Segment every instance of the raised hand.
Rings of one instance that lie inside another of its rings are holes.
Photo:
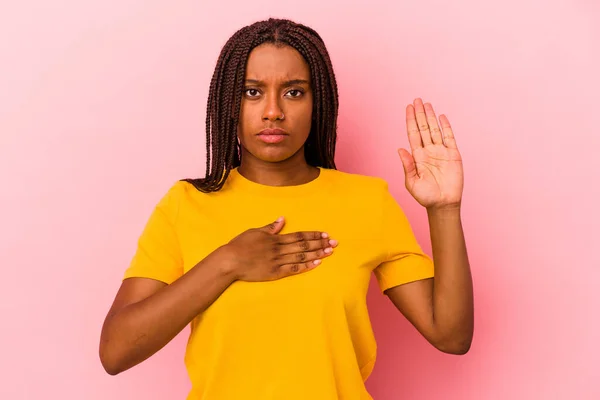
[[[406,107],[406,123],[411,152],[401,148],[398,152],[402,162],[405,174],[405,185],[410,194],[423,206],[429,209],[459,207],[461,203],[464,179],[462,159],[458,149],[450,123],[445,115],[440,116],[441,130],[431,103],[424,104],[418,97],[414,102]]]
[[[330,256],[337,245],[337,241],[333,240],[325,233],[317,231],[298,232],[279,235],[285,223],[282,218],[264,227],[250,229],[242,233],[230,241],[224,248],[233,267],[235,279],[246,281],[270,281],[311,270],[318,266],[323,258]]]

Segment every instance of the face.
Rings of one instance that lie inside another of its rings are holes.
[[[310,132],[311,127],[313,98],[310,83],[310,73],[309,66],[298,51],[288,46],[277,46],[270,44],[264,44],[253,49],[248,58],[244,91],[242,98],[238,134],[242,148],[242,163],[274,163],[286,161],[294,161],[305,163],[304,154],[304,144]]]

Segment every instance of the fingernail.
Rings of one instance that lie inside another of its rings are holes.
[[[315,260],[313,262],[314,265],[319,265],[321,262],[321,260],[319,259]]]
[[[325,249],[324,248],[324,252],[327,254],[330,254],[331,253],[333,249],[329,247]]]
[[[336,240],[332,240],[334,239],[330,240],[329,239],[329,244],[332,246],[336,246],[338,245],[338,241]]]
[[[280,222],[283,221],[284,217],[279,217],[276,221],[276,222]]]
[[[327,238],[330,236],[326,233],[324,232],[321,234],[322,238]]]

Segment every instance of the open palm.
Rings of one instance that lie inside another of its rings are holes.
[[[427,208],[439,208],[460,206],[462,195],[464,178],[462,160],[449,121],[444,115],[440,116],[441,129],[438,122],[432,106],[428,102],[424,105],[421,99],[416,99],[413,104],[408,105],[406,109],[406,123],[411,152],[404,149],[398,150],[405,171],[405,185],[410,194],[423,206]]]

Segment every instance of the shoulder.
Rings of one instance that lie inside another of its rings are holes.
[[[355,192],[368,193],[379,195],[388,191],[388,185],[387,181],[380,177],[346,172],[338,170],[325,170],[330,176],[331,183],[338,189]]]
[[[161,209],[164,212],[175,217],[179,214],[180,209],[188,204],[192,201],[196,202],[200,199],[210,195],[209,194],[200,192],[193,184],[183,180],[179,180],[168,185],[165,191],[157,204],[157,208]]]
[[[162,198],[161,201],[165,206],[172,207],[177,206],[181,201],[184,196],[188,195],[189,187],[193,188],[193,185],[181,180],[179,180],[170,184],[167,189]]]

